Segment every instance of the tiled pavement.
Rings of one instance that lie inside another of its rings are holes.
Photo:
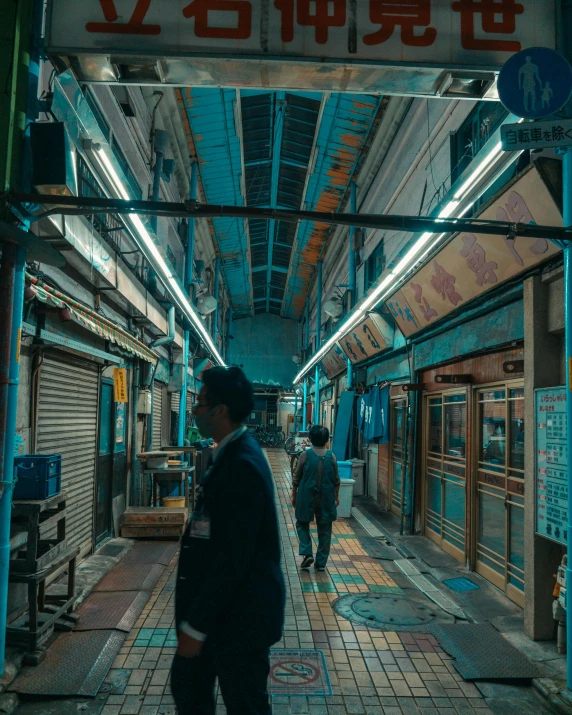
[[[313,715],[379,714],[392,715],[486,715],[499,714],[538,715],[546,711],[540,703],[521,700],[513,687],[508,700],[485,700],[474,685],[466,682],[457,674],[449,657],[443,653],[428,634],[387,632],[352,624],[334,612],[331,604],[341,595],[353,592],[400,592],[398,586],[376,560],[369,558],[349,524],[341,519],[335,524],[332,553],[327,572],[300,572],[297,539],[295,534],[293,510],[290,504],[290,478],[288,461],[284,452],[278,450],[267,453],[276,481],[288,595],[284,638],[275,648],[290,649],[316,649],[324,652],[333,692],[330,697],[278,696],[273,697],[273,712],[277,715],[288,713],[307,713]],[[81,706],[76,702],[61,703],[54,709],[30,703],[22,708],[22,713],[65,713],[88,709],[89,715],[176,715],[168,683],[169,671],[176,644],[173,627],[176,557],[163,575],[135,626],[128,636],[96,700]],[[224,705],[220,701],[217,711],[224,713]]]
[[[335,523],[331,557],[327,573],[300,572],[293,511],[290,502],[290,477],[288,460],[282,451],[270,451],[268,455],[276,481],[288,595],[284,638],[275,648],[322,650],[325,655],[333,692],[331,697],[274,696],[273,713],[309,713],[315,715],[375,714],[396,715],[425,714],[491,715],[491,711],[475,686],[464,682],[429,635],[380,631],[353,624],[335,614],[331,603],[341,595],[353,592],[399,592],[399,588],[377,561],[368,557],[348,523],[342,520]],[[106,680],[112,687],[101,715],[175,715],[168,684],[169,669],[176,643],[173,628],[173,596],[176,562],[175,558],[163,576],[135,627],[129,635]]]

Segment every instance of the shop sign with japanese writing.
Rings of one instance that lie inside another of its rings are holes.
[[[558,253],[560,249],[547,239],[515,238],[468,233],[462,233],[457,235],[386,302],[388,307],[405,336],[409,336],[511,278]],[[534,164],[527,172],[481,214],[477,218],[515,223],[562,226],[562,217],[554,200]]]
[[[566,391],[565,387],[535,389],[536,473],[536,533],[542,536],[565,545],[567,541],[567,513],[568,483],[567,434]]]
[[[381,316],[374,314],[370,314],[355,327],[340,339],[338,343],[346,355],[353,364],[359,363],[372,357],[393,346],[393,335],[390,327],[387,323]]]
[[[125,368],[114,368],[113,372],[114,386],[114,401],[120,403],[124,403],[128,401],[127,390],[127,374]]]
[[[501,137],[502,147],[505,151],[572,146],[572,120],[560,119],[530,123],[507,124],[501,127]]]
[[[274,58],[313,57],[322,60],[341,59],[448,66],[500,68],[513,53],[532,46],[555,47],[554,2],[550,0],[497,0],[493,3],[482,0],[335,0],[85,0],[51,0],[47,43],[51,50],[91,53],[130,52],[165,57],[195,53],[213,56],[228,54],[266,56]]]
[[[321,362],[329,381],[342,372],[347,369],[347,359],[344,353],[338,345],[335,345],[324,357]]]

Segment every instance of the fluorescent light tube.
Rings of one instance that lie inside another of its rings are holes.
[[[213,355],[220,365],[225,366],[224,360],[218,351],[211,337],[178,282],[177,278],[173,274],[158,248],[153,238],[138,215],[134,213],[127,216],[136,235],[144,245],[139,247],[148,252],[154,263],[154,267],[162,278],[166,289],[182,311],[195,327],[200,336],[204,341]],[[132,199],[104,150],[100,148],[95,153],[115,190],[125,200]]]

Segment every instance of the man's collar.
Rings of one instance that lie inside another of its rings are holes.
[[[213,453],[213,461],[216,461],[217,458],[226,445],[238,438],[247,430],[246,426],[242,424],[242,426],[230,433],[225,436],[218,444],[216,448]]]

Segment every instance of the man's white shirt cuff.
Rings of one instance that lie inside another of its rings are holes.
[[[207,634],[202,633],[198,631],[191,627],[189,623],[185,621],[180,623],[179,628],[182,632],[198,641],[203,642],[207,640]]]

